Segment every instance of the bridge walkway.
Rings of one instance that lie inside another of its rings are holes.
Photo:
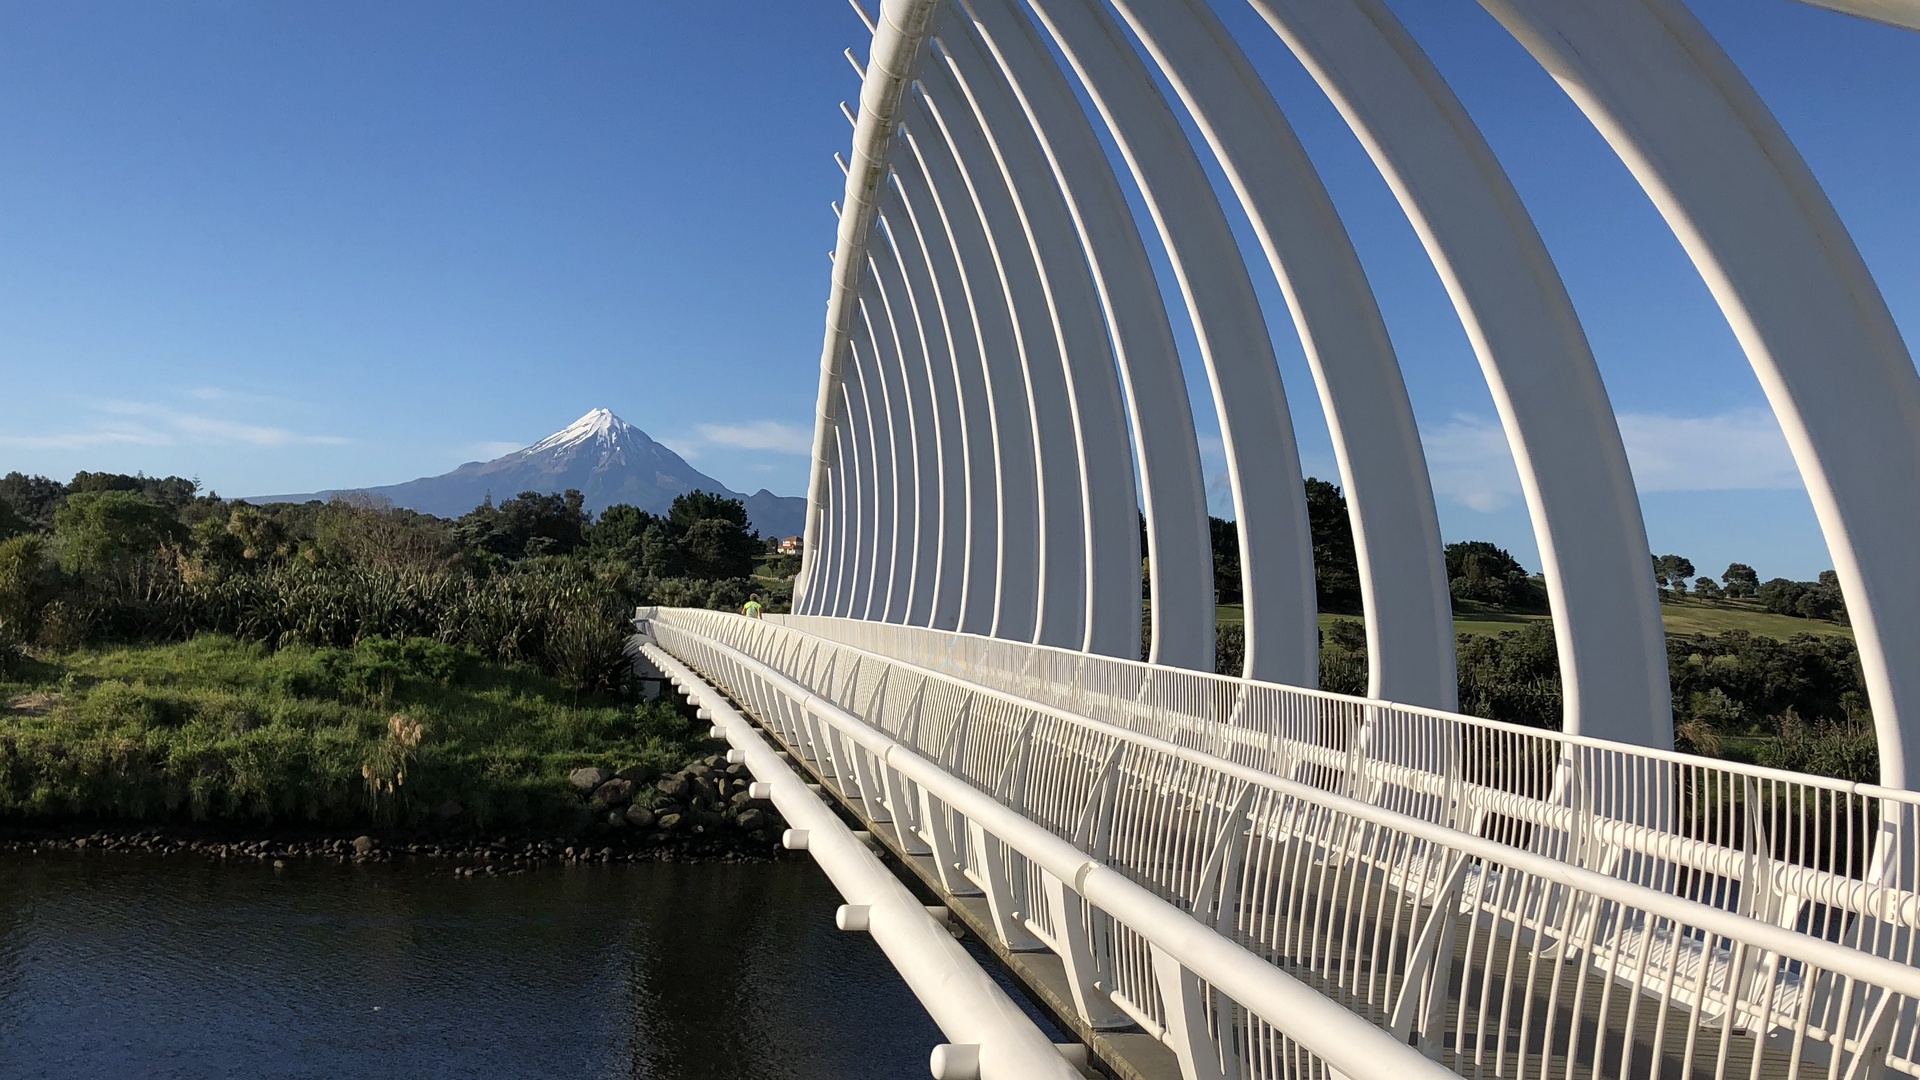
[[[824,636],[835,627],[772,625],[702,612],[647,612],[651,644],[730,693],[961,915],[1109,1063],[1140,1060],[1138,1075],[1165,1075],[1167,1054],[1186,1078],[1378,1072],[1331,1065],[1342,1049],[1300,1018],[1300,988],[1456,1074],[1494,1076],[1859,1076],[1914,1071],[1914,1009],[1920,976],[1910,964],[1917,902],[1896,871],[1907,805],[1897,795],[1769,775],[1736,775],[1696,759],[1608,760],[1624,751],[1447,716],[1396,717],[1397,706],[1312,694],[1278,711],[1221,682],[1185,688],[1182,710],[1107,673],[1088,679],[1085,656],[970,654],[999,647],[949,634],[935,663],[1104,702],[1095,719]],[[1786,797],[1820,818],[1760,838]],[[1072,683],[1038,671],[1055,662],[1081,665]],[[1151,668],[1128,676],[1161,684],[1190,675]],[[1708,805],[1708,789],[1738,794],[1737,806]]]

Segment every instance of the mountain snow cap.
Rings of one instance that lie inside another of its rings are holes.
[[[523,456],[565,449],[596,441],[610,448],[619,444],[627,437],[639,431],[606,408],[596,408],[563,429],[520,452]]]

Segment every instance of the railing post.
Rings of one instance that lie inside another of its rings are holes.
[[[1100,980],[1102,966],[1098,947],[1101,941],[1093,926],[1101,917],[1052,873],[1042,873],[1044,897],[1060,947],[1058,951],[1076,1010],[1083,1021],[1095,1029],[1124,1028],[1134,1023],[1131,1018],[1114,1004],[1110,989],[1103,986]]]
[[[951,812],[923,787],[917,789],[920,808],[921,835],[929,846],[942,889],[954,896],[978,896],[980,892],[962,872],[950,827]]]
[[[1045,944],[1024,927],[1025,913],[1018,911],[1006,862],[1008,851],[996,837],[969,818],[966,823],[968,837],[978,875],[974,880],[984,891],[995,930],[1003,945],[1012,951],[1037,951],[1045,948]]]
[[[1209,1031],[1209,1018],[1212,1012],[1206,987],[1175,958],[1156,944],[1149,943],[1149,949],[1166,1027],[1166,1040],[1178,1059],[1183,1080],[1226,1080],[1219,1057],[1219,1043]]]

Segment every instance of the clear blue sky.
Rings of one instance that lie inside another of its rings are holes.
[[[844,3],[476,2],[0,2],[0,467],[65,477],[80,469],[190,474],[229,496],[397,482],[529,443],[598,406],[612,408],[735,489],[803,493],[838,172],[830,157],[849,140],[836,104],[858,90],[840,50],[864,37]],[[1769,575],[1810,576],[1830,563],[1755,380],[1706,291],[1641,191],[1547,76],[1471,0],[1399,0],[1394,4],[1461,94],[1509,168],[1569,282],[1629,437],[1655,549],[1688,555],[1709,573],[1738,557]],[[1911,344],[1920,336],[1920,36],[1777,0],[1698,0],[1693,4],[1797,140],[1859,242]],[[1387,311],[1433,460],[1447,538],[1493,538],[1536,565],[1529,532],[1480,374],[1430,264],[1354,139],[1276,40],[1239,4],[1223,2],[1329,180]],[[1310,383],[1276,290],[1265,287],[1308,472],[1336,475]]]

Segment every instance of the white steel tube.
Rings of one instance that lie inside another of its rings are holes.
[[[879,223],[888,242],[870,246],[901,344],[900,383],[913,452],[912,504],[902,512],[911,525],[905,541],[911,564],[904,603],[899,607],[896,621],[923,626],[929,624],[941,556],[941,441],[932,404],[934,342],[944,334],[936,311],[922,311],[923,298],[914,294],[903,270],[902,246],[887,215],[889,204],[898,209],[898,197],[889,184],[882,189]]]
[[[925,98],[917,95],[903,105],[907,138],[955,247],[974,323],[977,354],[956,357],[956,364],[977,366],[985,372],[985,415],[969,412],[966,419],[976,437],[991,438],[997,453],[994,490],[998,536],[998,577],[980,584],[994,593],[991,635],[1032,641],[1038,609],[1040,538],[1039,476],[1022,357],[1006,280],[987,221],[943,129],[925,107]]]
[[[891,256],[889,247],[870,233],[867,253],[871,264],[867,283],[882,318],[876,326],[878,341],[878,367],[886,410],[891,476],[891,504],[881,509],[887,529],[882,538],[889,550],[882,603],[875,617],[893,623],[904,622],[915,568],[915,546],[919,531],[917,521],[918,432],[913,427],[906,383],[917,354],[911,350],[918,343],[902,329],[904,320],[888,290]]]
[[[1108,655],[1136,656],[1139,648],[1141,601],[1135,486],[1114,359],[1082,246],[1054,175],[998,69],[982,56],[963,18],[948,17],[940,25],[956,29],[951,35],[938,36],[924,71],[949,68],[952,86],[968,103],[1008,191],[1036,271],[1065,381],[1057,388],[1064,396],[1078,457],[1074,460],[1083,512],[1079,537],[1050,522],[1045,532],[1047,573],[1083,576],[1083,610],[1076,614],[1043,608],[1040,639]],[[1071,627],[1076,620],[1084,629],[1078,640],[1072,640]],[[1048,423],[1036,407],[1036,422]]]
[[[1041,275],[1021,228],[1017,193],[1008,189],[989,149],[990,140],[955,87],[947,65],[931,59],[922,68],[920,105],[941,137],[984,233],[987,254],[1000,284],[1011,323],[1013,355],[1006,358],[1022,377],[1003,394],[995,382],[996,415],[1001,423],[1018,412],[1029,428],[1037,488],[1032,523],[1038,574],[1032,598],[1012,597],[1003,588],[996,616],[994,636],[1059,645],[1078,645],[1084,640],[1086,543],[1080,462],[1072,412]],[[1024,397],[1016,406],[1009,400],[1016,388]],[[1014,526],[1020,518],[1008,517],[1003,524]]]
[[[847,349],[857,297],[858,281],[865,268],[864,249],[877,209],[875,195],[887,177],[887,159],[898,123],[897,111],[904,91],[919,62],[938,0],[881,0],[862,88],[835,249],[833,277],[826,314],[811,470],[801,572],[796,579],[796,590],[802,597],[812,581],[812,553],[818,539],[821,511],[827,496],[827,471],[831,464],[832,432],[838,416],[834,390]]]
[[[1320,396],[1346,495],[1364,604],[1370,695],[1451,710],[1457,698],[1451,601],[1437,513],[1423,449],[1398,360],[1366,275],[1322,180],[1267,88],[1205,0],[1113,0],[1186,106],[1238,195],[1284,294]]]
[[[1241,555],[1245,628],[1245,675],[1300,686],[1318,685],[1318,619],[1310,537],[1297,448],[1267,325],[1228,221],[1182,127],[1123,32],[1093,0],[1027,0],[1073,66],[1134,175],[1163,240],[1184,297],[1212,387],[1233,495]]]
[[[1158,663],[1211,672],[1214,668],[1214,594],[1205,491],[1191,404],[1165,305],[1144,240],[1121,185],[1073,89],[1029,20],[1011,0],[968,0],[971,28],[950,17],[943,32],[956,35],[969,29],[997,63],[1040,142],[1065,197],[1105,310],[1125,392],[1138,466],[1141,509],[1152,559],[1148,567],[1151,633],[1149,657]]]
[[[1659,209],[1713,293],[1765,390],[1808,489],[1846,598],[1878,736],[1882,785],[1904,787],[1920,782],[1920,569],[1913,554],[1920,527],[1920,375],[1875,281],[1819,183],[1770,110],[1709,33],[1678,0],[1481,0],[1562,86],[1601,132]]]
[[[914,132],[904,131],[904,151],[896,157],[896,187],[916,224],[932,277],[946,313],[952,375],[957,389],[952,440],[962,448],[966,467],[966,535],[959,587],[957,630],[985,634],[991,630],[1000,566],[999,485],[1003,470],[984,364],[981,360],[980,318],[976,315],[972,279],[960,256],[960,242],[942,197],[929,181]],[[1016,457],[1004,468],[1014,470]]]
[[[980,1076],[985,1080],[1023,1080],[1030,1077],[1078,1080],[1079,1074],[952,935],[783,761],[726,699],[658,645],[646,645],[645,655],[710,711],[755,778],[771,786],[771,802],[795,829],[806,831],[805,849],[849,904],[866,907],[866,930],[947,1038],[954,1043],[980,1046]]]
[[[1249,0],[1306,67],[1361,141],[1397,197],[1436,266],[1479,358],[1519,472],[1553,608],[1565,702],[1564,729],[1646,746],[1671,747],[1672,725],[1666,651],[1640,505],[1610,402],[1566,289],[1517,193],[1462,104],[1383,0]]]
[[[954,326],[959,314],[949,309],[949,300],[935,273],[922,222],[900,191],[898,177],[881,192],[882,211],[921,329],[927,367],[926,374],[931,430],[936,447],[934,477],[921,479],[936,499],[935,572],[928,598],[925,625],[950,631],[959,627],[970,526],[968,520],[968,485],[971,466],[960,417],[960,394],[954,364],[956,334],[966,341],[965,328]]]

